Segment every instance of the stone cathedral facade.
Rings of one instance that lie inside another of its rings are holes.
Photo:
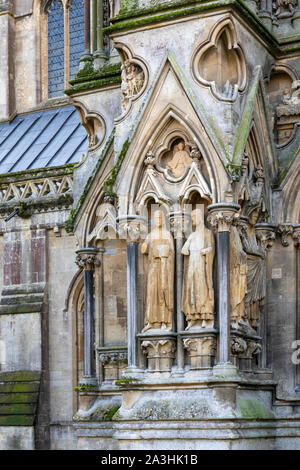
[[[0,449],[95,449],[99,450],[156,449],[300,449],[300,4],[300,0],[0,0],[0,404]]]

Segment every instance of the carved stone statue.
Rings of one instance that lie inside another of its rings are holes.
[[[180,143],[174,147],[173,156],[172,160],[167,163],[167,168],[171,171],[172,175],[176,178],[183,176],[187,167],[192,163],[192,159],[189,152],[189,147],[184,145],[184,144],[183,140],[182,142],[178,142]]]
[[[239,323],[244,320],[244,313],[247,282],[247,256],[244,251],[238,229],[235,225],[232,225],[230,235],[230,280],[231,290],[230,294],[231,302],[231,325],[237,328]]]
[[[121,77],[122,81],[121,86],[122,96],[123,94],[122,105],[124,110],[126,109],[128,104],[129,98],[131,98],[138,94],[141,90],[143,86],[144,82],[144,73],[141,68],[137,65],[132,63],[127,59],[121,67]]]
[[[195,227],[195,231],[190,234],[182,249],[182,253],[185,257],[185,263],[182,298],[182,309],[185,314],[188,324],[186,329],[193,327],[206,327],[213,326],[214,318],[214,293],[212,275],[214,255],[215,251],[214,242],[214,236],[211,230],[207,229],[204,224],[204,215],[201,209],[197,209],[192,212],[192,222]]]
[[[172,326],[174,286],[174,242],[171,233],[165,228],[164,213],[159,210],[154,213],[154,227],[147,237],[141,248],[142,254],[148,255],[149,265],[147,280],[146,305],[145,323],[144,332],[150,329],[172,330]]]
[[[259,319],[260,306],[266,294],[266,255],[265,251],[258,243],[255,231],[255,225],[258,219],[260,209],[257,205],[251,211],[248,216],[248,230],[244,234],[243,239],[243,246],[247,256],[247,291],[245,299],[245,311],[246,317],[253,328],[257,328]]]

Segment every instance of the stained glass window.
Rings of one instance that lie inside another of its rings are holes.
[[[62,5],[56,0],[51,7],[48,16],[48,97],[54,97],[62,95],[64,87],[64,17]]]
[[[78,70],[78,65],[80,56],[84,49],[84,11],[83,0],[73,0],[69,2],[66,0],[54,0],[51,4],[48,15],[48,97],[51,98],[63,95],[63,91],[67,86],[69,80],[75,77]],[[69,23],[69,30],[65,32],[65,29]],[[65,43],[66,36],[70,40]]]
[[[78,64],[80,56],[84,49],[84,11],[83,0],[73,0],[70,9],[69,13],[70,17],[69,21],[70,23],[70,79],[74,78],[78,70]]]

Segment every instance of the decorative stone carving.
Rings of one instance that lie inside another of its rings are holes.
[[[97,143],[97,135],[95,134],[90,134],[92,135],[88,135],[88,146],[89,148],[94,147]]]
[[[192,59],[193,63],[193,70],[195,78],[202,84],[209,87],[216,98],[227,101],[234,101],[237,97],[238,92],[242,92],[245,88],[247,79],[245,57],[237,41],[237,37],[234,25],[229,17],[223,20],[214,27],[208,40],[197,49]]]
[[[113,204],[114,200],[115,199],[111,200],[111,196],[105,196],[104,199],[104,203],[100,205],[97,209],[96,213],[97,219],[96,223],[93,229],[87,238],[88,242],[94,242],[98,240],[115,239],[117,236],[116,210]]]
[[[232,225],[239,217],[238,211],[240,208],[240,206],[236,204],[227,203],[222,203],[218,204],[215,204],[211,206],[207,206],[210,211],[207,220],[211,227],[216,228],[218,232],[223,232],[230,231]]]
[[[293,80],[291,88],[286,88],[283,93],[282,99],[282,103],[276,107],[276,114],[277,118],[276,122],[277,126],[278,142],[279,147],[283,146],[288,145],[295,136],[295,128],[300,122],[300,80]]]
[[[195,370],[204,369],[213,367],[216,351],[216,341],[215,337],[211,336],[204,336],[200,337],[192,337],[183,339],[184,348],[187,349],[190,360],[190,369]]]
[[[139,65],[128,59],[121,65],[121,77],[122,81],[121,86],[122,96],[123,94],[122,103],[123,111],[127,110],[128,104],[130,99],[138,95],[142,89],[144,84],[145,77],[144,73],[142,69]]]
[[[119,224],[119,238],[125,239],[129,242],[137,242],[146,237],[147,233],[147,220],[141,216],[135,215],[127,215],[125,216],[119,216],[118,220]]]
[[[175,355],[175,340],[171,339],[164,338],[162,339],[154,339],[144,340],[141,345],[142,348],[145,355],[147,355],[148,363],[148,372],[170,372],[172,367],[173,362]]]
[[[260,353],[262,349],[261,342],[261,338],[257,337],[242,337],[234,335],[231,338],[230,347],[231,345],[231,357],[234,364],[239,367],[240,370],[244,370],[249,372],[254,369],[254,365],[253,360],[256,355]]]
[[[93,270],[95,266],[100,266],[100,261],[97,257],[97,255],[99,251],[99,249],[95,248],[83,248],[81,249],[76,251],[77,254],[75,262],[81,270],[82,269],[89,270]]]
[[[274,14],[276,18],[280,19],[281,18],[286,18],[291,17],[293,16],[295,12],[295,8],[297,5],[297,0],[275,0],[273,3]]]
[[[98,348],[97,350],[99,354],[99,360],[102,364],[104,369],[104,383],[108,384],[112,384],[117,379],[121,378],[123,369],[127,366],[127,351],[122,349],[118,350],[113,349],[111,350],[106,350],[103,348]]]
[[[174,295],[174,242],[171,233],[166,229],[165,225],[164,214],[159,210],[154,213],[154,227],[147,237],[141,248],[141,254],[148,256],[149,266],[147,280],[146,307],[144,332],[151,329],[156,329],[171,330],[173,325],[172,319],[174,303],[173,299]]]
[[[282,245],[286,247],[289,246],[290,243],[289,236],[293,236],[294,229],[292,224],[286,223],[284,224],[280,224],[278,227],[278,233],[281,235],[282,239]]]
[[[243,249],[243,248],[238,228],[235,223],[231,228],[230,237],[230,290],[231,312],[231,323],[234,328],[238,329],[240,324],[244,321],[245,300],[247,284],[247,256]]]
[[[204,328],[213,326],[214,318],[214,293],[212,275],[215,246],[213,233],[205,227],[204,220],[204,214],[202,210],[198,209],[192,212],[192,220],[195,227],[195,231],[191,233],[184,245],[181,252],[186,258],[183,282],[182,303],[182,310],[185,314],[188,323],[187,329],[200,327]]]
[[[172,160],[167,163],[167,167],[175,178],[179,178],[183,176],[186,172],[186,168],[190,166],[192,159],[190,156],[190,151],[188,146],[182,141],[174,146],[173,152],[173,156]]]
[[[247,319],[253,328],[257,328],[259,319],[260,307],[264,299],[266,292],[266,252],[264,248],[258,244],[255,229],[255,225],[258,219],[260,210],[259,206],[253,208],[248,217],[248,225],[247,230],[243,230],[242,237],[243,248],[247,255],[247,292],[245,300],[246,311],[245,314]]]

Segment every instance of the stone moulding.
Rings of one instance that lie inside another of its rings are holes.
[[[69,208],[73,201],[73,166],[60,167],[48,170],[42,170],[26,171],[14,174],[2,175],[0,181],[0,213],[5,214],[11,212],[16,209],[19,209],[19,215],[25,217],[29,217],[32,212],[39,212],[44,210],[65,209]]]

